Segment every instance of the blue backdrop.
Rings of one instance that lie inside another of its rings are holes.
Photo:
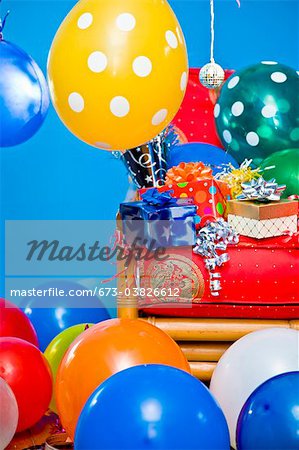
[[[1,289],[3,295],[4,267],[4,221],[24,219],[110,219],[115,216],[119,203],[123,200],[128,184],[125,170],[121,162],[114,159],[109,153],[89,147],[72,136],[62,124],[51,107],[44,125],[34,138],[21,146],[0,150],[1,175],[0,197],[1,241],[0,257]],[[240,10],[234,0],[216,0],[216,36],[215,55],[218,62],[225,68],[238,68],[262,60],[276,60],[299,69],[299,0],[241,0]],[[5,39],[14,42],[28,52],[45,71],[48,52],[52,40],[61,21],[76,2],[72,0],[67,1],[27,0],[4,0],[1,5],[2,15],[8,9],[12,10],[5,31]],[[209,0],[170,0],[185,33],[191,67],[201,66],[209,61]]]

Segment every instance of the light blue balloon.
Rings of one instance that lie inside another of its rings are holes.
[[[9,42],[0,39],[0,63],[1,67],[0,86],[0,147],[8,147],[20,144],[28,140],[38,131],[44,120],[49,106],[49,94],[46,81],[42,72],[33,59],[20,48]]]

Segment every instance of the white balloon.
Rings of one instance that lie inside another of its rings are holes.
[[[17,402],[13,392],[5,380],[0,377],[0,450],[4,450],[11,441],[15,433],[17,427],[19,414]]]
[[[260,384],[276,375],[287,372],[299,370],[299,332],[295,330],[284,328],[270,328],[250,333],[237,341],[225,352],[219,361],[213,374],[210,387],[212,393],[221,406],[227,420],[230,432],[231,440],[231,445],[236,449],[236,428],[238,417],[243,405],[250,395]]]

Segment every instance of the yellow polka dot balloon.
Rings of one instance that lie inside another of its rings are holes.
[[[166,0],[81,0],[74,7],[61,25],[53,41],[49,56],[48,73],[51,96],[58,115],[68,129],[83,141],[93,146],[108,150],[124,150],[138,146],[150,140],[164,129],[171,121],[179,109],[186,90],[188,75],[188,63],[186,47],[182,31],[174,13]]]

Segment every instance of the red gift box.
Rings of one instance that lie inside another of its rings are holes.
[[[200,69],[193,68],[189,70],[189,79],[184,100],[179,111],[172,122],[180,139],[181,143],[194,142],[201,142],[214,145],[223,148],[223,146],[218,137],[216,127],[214,116],[214,109],[219,93],[219,89],[209,89],[205,87],[200,83],[199,78]],[[234,72],[231,70],[225,70],[225,80]]]
[[[211,170],[202,165],[202,163],[181,163],[177,168],[183,167],[181,168],[183,173],[188,166],[191,170],[193,166],[201,165],[203,169],[202,173],[198,172],[199,181],[190,181],[174,182],[167,175],[167,185],[156,188],[161,192],[172,190],[171,196],[177,198],[192,198],[197,208],[197,216],[195,219],[196,224],[201,226],[205,224],[206,220],[212,220],[226,215],[226,203],[230,198],[231,190],[225,182],[214,180],[211,175]],[[186,180],[193,179],[194,174],[186,170],[178,180],[182,179]],[[143,188],[138,191],[141,196],[149,188]],[[177,169],[173,168],[168,171],[168,175],[172,171]],[[204,170],[206,173],[208,178],[205,178]]]
[[[188,317],[250,317],[295,318],[299,317],[299,261],[298,257],[299,251],[298,238],[282,236],[261,241],[242,237],[238,245],[228,247],[228,253],[231,259],[216,271],[220,272],[222,288],[218,297],[212,297],[209,286],[210,276],[201,256],[194,254],[189,261],[179,248],[169,250],[171,264],[180,266],[180,278],[173,278],[173,286],[181,278],[189,278],[192,282],[192,290],[193,304],[190,308],[190,298],[167,299],[173,303],[167,305],[158,298],[144,299],[141,305],[147,314]],[[142,273],[149,287],[149,278],[146,274],[151,273],[151,279],[155,282],[155,271],[159,272],[159,262],[154,261],[155,267],[154,271],[150,266],[153,262],[143,261]],[[163,279],[160,272],[159,288],[163,287]],[[180,306],[179,302],[186,303],[186,307]]]

